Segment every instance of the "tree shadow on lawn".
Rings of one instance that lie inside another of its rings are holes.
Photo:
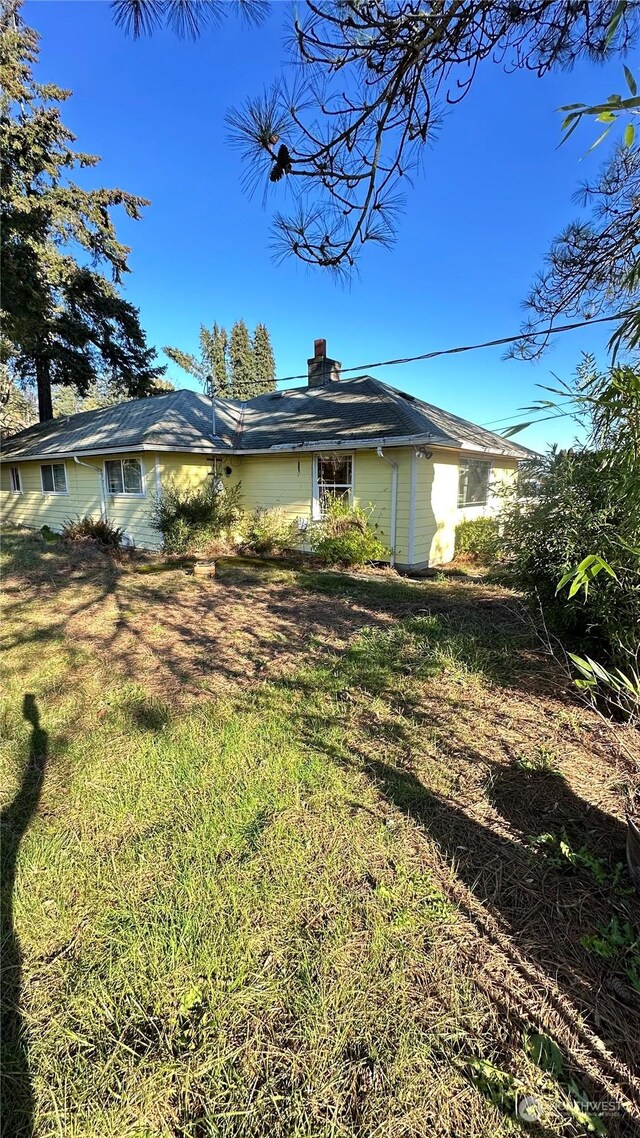
[[[467,736],[457,740],[455,710],[449,722],[452,751],[441,760],[447,768],[457,764],[462,771],[480,770],[483,785],[457,797],[439,792],[437,765],[416,746],[416,734],[430,730],[433,721],[415,696],[393,689],[392,663],[378,658],[372,666],[365,653],[360,671],[360,700],[356,688],[358,668],[332,676],[310,673],[304,681],[305,695],[290,711],[304,744],[371,780],[386,806],[411,820],[428,842],[420,851],[445,892],[473,926],[468,946],[475,981],[499,1008],[507,1039],[503,1040],[505,1063],[509,1062],[508,1040],[521,1049],[525,1029],[551,1034],[567,1058],[567,1067],[591,1102],[618,1100],[619,1111],[606,1119],[614,1134],[636,1133],[640,1111],[640,1082],[634,1075],[640,1031],[640,1002],[634,986],[633,962],[624,948],[603,961],[584,941],[605,931],[612,920],[640,928],[640,906],[624,870],[626,827],[617,818],[583,800],[558,773],[524,769],[505,746],[506,762],[489,757],[488,737],[478,728],[475,748]],[[326,698],[314,709],[314,695],[334,694],[333,708]],[[379,717],[381,699],[393,713],[387,722]]]
[[[460,661],[507,685],[552,688],[547,662],[537,652],[513,597],[463,583],[446,587],[432,582],[413,584],[389,577],[365,578],[306,570],[279,575],[277,565],[238,567],[224,562],[217,580],[201,582],[176,569],[160,577],[130,572],[131,567],[92,547],[77,547],[61,542],[53,547],[37,536],[19,536],[8,557],[7,625],[15,624],[5,643],[6,649],[57,641],[101,659],[111,670],[145,686],[150,691],[178,704],[184,697],[213,695],[229,684],[250,684],[278,675],[301,659],[318,658],[348,643],[363,627],[386,628],[412,614],[435,612],[442,625],[442,636]]]
[[[26,693],[23,702],[23,716],[32,725],[28,756],[22,771],[19,789],[12,801],[2,812],[0,823],[2,846],[1,854],[2,876],[1,884],[2,966],[2,1027],[3,1043],[1,1111],[2,1134],[10,1138],[28,1138],[33,1132],[33,1095],[29,1067],[27,1031],[20,1011],[22,958],[15,928],[13,908],[18,856],[21,842],[38,807],[49,757],[48,733],[42,728],[35,696]]]

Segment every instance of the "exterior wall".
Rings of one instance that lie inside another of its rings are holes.
[[[100,514],[100,481],[98,474],[104,470],[103,459],[97,457],[82,459],[89,466],[77,465],[71,457],[64,460],[67,482],[67,493],[43,493],[41,484],[40,461],[25,461],[18,463],[3,463],[1,469],[0,509],[3,521],[38,528],[46,524],[54,531],[59,531],[68,519],[89,515],[97,518]],[[141,461],[145,490],[144,496],[105,495],[106,516],[115,525],[123,528],[136,545],[146,548],[158,548],[160,544],[159,534],[151,526],[150,510],[156,489],[154,456],[149,454],[108,455],[110,459],[134,457]],[[19,467],[22,493],[13,493],[10,488],[10,468],[13,464]]]
[[[248,511],[260,506],[282,509],[291,520],[299,520],[306,526],[313,520],[314,476],[314,455],[307,453],[299,454],[281,453],[273,455],[255,455],[234,456],[229,461],[232,471],[230,476],[222,476],[225,484],[232,486],[241,483],[242,505]],[[389,546],[391,542],[392,467],[377,455],[374,449],[353,451],[354,502],[370,513],[372,521],[378,526],[381,540]],[[385,450],[385,456],[398,464],[398,492],[396,526],[396,556],[399,561],[406,560],[409,528],[409,490],[411,451],[408,447]],[[219,464],[222,470],[227,464],[224,458]]]
[[[432,459],[418,461],[415,528],[414,564],[431,565],[443,564],[453,560],[455,544],[455,527],[461,520],[493,515],[499,511],[500,500],[499,488],[517,475],[517,461],[504,458],[496,458],[492,463],[489,494],[486,505],[457,508],[460,456],[484,458],[489,456],[465,452],[434,451]]]
[[[398,465],[398,483],[395,558],[400,567],[436,565],[450,561],[454,557],[455,528],[460,520],[496,513],[501,499],[491,491],[486,505],[457,509],[459,456],[474,457],[472,452],[434,451],[432,459],[417,457],[413,447],[385,449],[384,455]],[[83,458],[95,472],[68,459],[65,463],[68,491],[65,495],[42,493],[39,460],[2,464],[0,502],[3,521],[39,528],[45,524],[59,531],[69,517],[100,514],[99,471],[104,470],[102,458]],[[258,506],[281,508],[292,519],[308,524],[313,519],[314,479],[314,455],[281,453],[269,455],[226,456],[217,460],[217,468],[224,485],[232,487],[240,483],[243,509],[251,510]],[[140,497],[106,495],[106,515],[116,526],[121,526],[139,547],[152,549],[161,547],[160,536],[151,523],[151,509],[160,486],[174,485],[182,490],[199,488],[213,471],[211,457],[191,454],[144,454],[108,457],[138,457],[143,469],[145,495]],[[370,513],[384,543],[391,546],[392,467],[372,449],[353,451],[354,501]],[[517,474],[517,461],[497,458],[492,467],[491,484],[494,490]],[[10,490],[10,465],[18,465],[23,492],[16,494]]]

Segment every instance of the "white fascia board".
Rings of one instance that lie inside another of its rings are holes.
[[[408,436],[393,436],[344,441],[332,439],[327,439],[301,444],[281,444],[266,448],[239,448],[207,446],[169,446],[152,443],[133,446],[116,446],[85,449],[77,448],[62,451],[31,454],[15,453],[0,457],[3,464],[32,461],[56,461],[72,457],[75,453],[89,458],[112,454],[155,452],[185,454],[198,454],[221,457],[226,456],[260,455],[313,452],[324,449],[353,451],[363,449],[376,449],[380,447],[391,447],[416,446],[451,451],[463,451],[522,460],[523,456],[514,454],[512,450],[484,447],[469,442],[452,440],[447,442],[436,441],[430,435],[419,434]]]
[[[325,449],[354,451],[364,449],[376,449],[380,447],[413,446],[426,446],[436,445],[426,434],[367,438],[359,440],[346,440],[326,439],[298,444],[289,443],[276,445],[266,448],[244,448],[229,452],[240,456],[252,454],[267,454],[313,452]]]
[[[16,453],[1,457],[1,462],[6,463],[12,463],[32,461],[52,462],[72,457],[76,454],[88,457],[98,457],[111,454],[167,452],[172,453],[189,453],[211,455],[236,454],[234,450],[209,447],[180,447],[143,444],[134,446],[121,446],[94,448],[85,450],[78,448],[56,452],[47,452],[40,454],[24,454]]]

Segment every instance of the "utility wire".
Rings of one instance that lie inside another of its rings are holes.
[[[580,321],[547,329],[539,332],[523,333],[480,343],[433,351],[412,357],[399,358],[369,363],[347,368],[341,368],[341,374],[371,370],[376,368],[392,366],[433,359],[433,358],[504,345],[521,341],[530,341],[542,336],[547,336],[565,332],[591,325],[622,319],[631,314],[631,311]],[[278,383],[309,378],[307,373],[276,378]]]

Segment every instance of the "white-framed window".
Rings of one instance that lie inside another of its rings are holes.
[[[488,459],[460,459],[459,468],[458,507],[485,505],[488,499],[491,463]]]
[[[143,472],[140,460],[133,458],[105,460],[105,477],[107,492],[110,495],[144,496],[145,492]]]
[[[40,469],[41,473],[41,478],[42,492],[47,494],[56,493],[65,494],[68,492],[65,463],[51,463],[41,465]]]
[[[314,514],[319,517],[324,514],[331,500],[338,499],[348,504],[353,502],[353,478],[354,468],[353,455],[349,453],[336,452],[328,454],[315,456],[314,463]]]
[[[16,466],[10,468],[10,479],[11,491],[18,494],[22,492],[20,473],[19,468]]]

